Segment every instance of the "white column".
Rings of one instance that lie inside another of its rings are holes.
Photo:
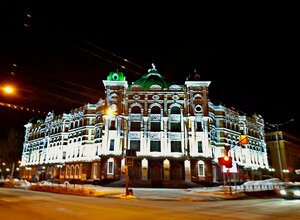
[[[164,176],[164,178],[162,179],[169,181],[170,179],[170,161],[167,159],[166,158],[163,162]]]
[[[142,161],[142,168],[141,166],[142,172],[142,180],[148,180],[148,161],[145,157]]]
[[[144,117],[143,119],[144,127],[144,136],[142,138],[141,146],[142,146],[141,150],[141,154],[145,154],[147,155],[149,154],[148,141],[148,137],[147,139],[148,135],[147,136],[148,128],[148,117]]]
[[[185,180],[187,181],[191,181],[191,164],[190,160],[186,160],[184,161],[185,175]]]
[[[163,133],[162,146],[163,144],[162,149],[162,153],[165,155],[169,154],[170,151],[169,146],[168,140],[167,129],[168,128],[167,125],[168,117],[164,117],[163,120],[164,129],[163,130],[164,132]]]

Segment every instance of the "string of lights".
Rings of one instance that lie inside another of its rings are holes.
[[[37,113],[41,114],[45,114],[47,113],[36,109],[26,107],[13,104],[6,103],[2,102],[0,102],[0,106],[11,108],[17,110],[19,110],[24,111]]]

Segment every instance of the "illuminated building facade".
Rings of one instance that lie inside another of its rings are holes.
[[[95,104],[88,104],[69,113],[55,116],[52,112],[48,114],[44,121],[25,124],[26,131],[22,158],[23,178],[31,179],[33,174],[43,178],[50,172],[52,178],[67,180],[73,179],[88,180],[93,179],[110,180],[121,180],[123,166],[128,165],[131,186],[137,184],[168,186],[185,182],[193,182],[209,184],[221,182],[224,178],[223,169],[218,164],[218,158],[224,156],[226,147],[233,160],[233,171],[239,172],[238,179],[249,171],[268,169],[268,163],[266,145],[264,138],[264,122],[261,116],[248,117],[230,108],[212,103],[208,96],[210,81],[200,81],[200,75],[196,74],[183,85],[177,85],[169,81],[160,74],[154,66],[151,70],[129,86],[122,72],[111,72],[104,82],[106,97]],[[124,157],[126,149],[135,150],[136,158],[127,162]],[[249,144],[240,146],[239,141],[240,134],[248,134]],[[113,109],[114,115],[107,114],[108,109]]]
[[[265,138],[267,146],[268,152],[268,156],[271,176],[273,176],[281,179],[282,174],[283,180],[290,181],[300,181],[300,139],[290,134],[280,131],[270,132],[266,133]],[[282,170],[280,173],[280,166]]]

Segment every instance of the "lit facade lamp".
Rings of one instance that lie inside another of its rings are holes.
[[[270,173],[271,172],[275,172],[275,169],[273,168],[269,168]]]

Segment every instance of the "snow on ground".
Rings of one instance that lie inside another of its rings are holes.
[[[163,199],[163,197],[170,197],[174,198],[178,195],[178,199],[187,198],[194,198],[200,199],[201,196],[206,197],[211,197],[223,199],[228,199],[241,198],[245,196],[244,192],[249,191],[253,191],[272,190],[281,188],[290,183],[283,182],[276,178],[271,179],[252,181],[248,181],[240,185],[234,185],[233,182],[231,186],[225,185],[227,186],[207,187],[199,187],[184,189],[178,189],[174,192],[172,189],[154,188],[137,189],[133,188],[134,195],[126,196],[124,194],[126,189],[122,187],[108,187],[96,186],[89,184],[82,185],[78,184],[71,184],[66,181],[64,184],[60,184],[60,186],[76,188],[95,189],[96,191],[96,196],[108,196],[116,198],[128,199],[139,198],[148,198],[150,195],[152,199],[153,197]],[[31,183],[25,180],[12,179],[14,180],[8,180],[16,187],[21,188],[28,189],[30,185],[58,186],[59,184],[54,183],[46,181],[42,181],[37,183]]]

